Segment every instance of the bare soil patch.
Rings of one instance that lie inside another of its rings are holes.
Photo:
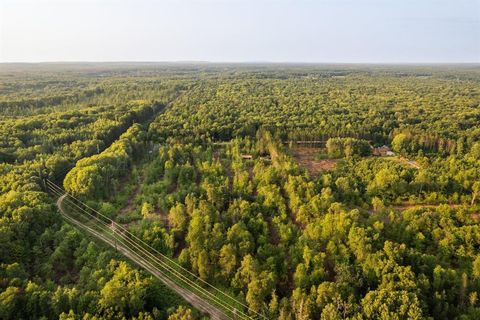
[[[316,175],[323,171],[329,171],[335,169],[338,161],[338,159],[315,159],[316,155],[320,152],[321,148],[305,147],[294,147],[292,150],[293,156],[300,166],[305,168],[312,175]]]
[[[403,157],[399,157],[398,161],[403,164],[408,165],[416,169],[420,169],[421,167],[419,163],[413,160],[409,160],[409,159]]]

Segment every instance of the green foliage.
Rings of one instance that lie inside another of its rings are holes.
[[[371,148],[369,142],[365,140],[350,138],[330,138],[326,143],[326,147],[327,153],[331,158],[350,157],[355,155],[360,156],[367,156],[371,154]]]
[[[110,266],[113,270],[113,278],[105,284],[100,293],[101,297],[99,301],[100,307],[106,311],[103,312],[108,312],[112,310],[117,313],[123,314],[127,316],[131,316],[139,313],[144,308],[146,292],[150,282],[145,279],[141,279],[139,272],[129,268],[126,263],[122,262],[117,266]]]
[[[124,226],[155,249],[175,259],[203,279],[231,293],[253,310],[273,319],[479,319],[480,266],[479,247],[480,150],[478,69],[466,67],[456,70],[445,67],[347,67],[293,66],[281,69],[266,66],[220,67],[207,66],[101,67],[69,73],[62,70],[0,72],[3,89],[0,93],[0,201],[0,318],[98,319],[103,318],[159,319],[196,319],[201,316],[162,284],[126,262],[119,262],[120,255],[88,240],[86,236],[61,221],[52,198],[45,193],[45,178],[64,183],[65,189],[87,201],[105,215],[118,219]],[[336,167],[309,175],[285,143],[294,147],[297,141],[324,149]],[[370,157],[371,146],[390,145],[401,157]]]
[[[105,198],[111,195],[112,190],[111,186],[115,184],[117,180],[127,174],[132,161],[139,157],[145,151],[146,147],[145,134],[140,125],[135,124],[131,127],[116,141],[109,147],[101,153],[90,157],[84,158],[76,163],[76,166],[65,176],[64,185],[66,191],[74,195],[84,198]]]
[[[67,319],[120,318],[124,315],[134,318],[166,319],[169,308],[182,304],[181,300],[157,281],[127,267],[130,272],[124,275],[115,274],[105,266],[111,264],[118,265],[111,252],[88,241],[87,237],[63,223],[52,198],[45,191],[45,177],[60,184],[68,170],[80,159],[99,153],[116,140],[130,127],[128,144],[123,136],[110,150],[117,155],[126,149],[127,156],[123,158],[129,164],[146,151],[145,135],[134,122],[147,123],[170,100],[163,94],[172,89],[168,95],[177,91],[168,85],[150,96],[149,101],[129,101],[129,93],[119,99],[114,97],[123,91],[120,78],[102,88],[90,89],[84,87],[92,78],[88,75],[78,76],[75,80],[59,80],[59,73],[48,74],[35,72],[27,75],[15,71],[7,77],[1,70],[0,76],[7,89],[0,93],[1,114],[0,127],[0,277],[0,319]],[[105,183],[89,173],[104,170],[95,162],[91,162],[78,182],[89,182],[81,192],[87,192]],[[111,305],[118,299],[125,302],[122,310],[100,309],[101,292],[105,293],[104,302]],[[117,296],[108,295],[110,289],[123,286],[123,281],[129,282],[131,291],[117,292]],[[107,201],[98,207],[110,216],[114,209]],[[154,102],[153,96],[163,99]]]

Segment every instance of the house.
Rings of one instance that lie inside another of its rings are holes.
[[[388,146],[384,145],[380,147],[373,148],[372,153],[375,156],[395,156],[395,154]]]

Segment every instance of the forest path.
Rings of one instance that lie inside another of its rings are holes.
[[[123,245],[108,238],[104,235],[85,224],[69,216],[63,206],[63,202],[67,195],[68,194],[64,194],[59,197],[56,203],[59,211],[66,220],[79,228],[88,232],[100,240],[112,247],[138,265],[146,270],[157,278],[168,287],[182,297],[193,306],[197,309],[209,315],[211,319],[218,320],[231,319],[231,317],[227,316],[223,311],[203,300],[193,293],[186,289],[176,284],[156,268],[138,254]]]
[[[121,208],[118,214],[118,216],[122,216],[127,215],[134,209],[136,205],[135,201],[137,197],[138,194],[140,193],[142,184],[144,180],[144,179],[143,175],[137,183],[136,183],[134,188],[130,194],[129,193],[128,199],[126,205]]]
[[[419,163],[413,160],[411,160],[407,158],[403,157],[399,157],[398,160],[399,162],[412,167],[416,169],[421,169],[421,167]]]

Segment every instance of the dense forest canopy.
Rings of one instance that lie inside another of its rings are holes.
[[[59,319],[198,319],[204,316],[152,275],[62,219],[55,206],[56,196],[48,192],[46,180],[52,181],[125,228],[208,283],[214,284],[268,319],[480,319],[480,67],[476,65],[380,66],[359,65],[125,64],[0,64],[0,319],[36,318]]]

